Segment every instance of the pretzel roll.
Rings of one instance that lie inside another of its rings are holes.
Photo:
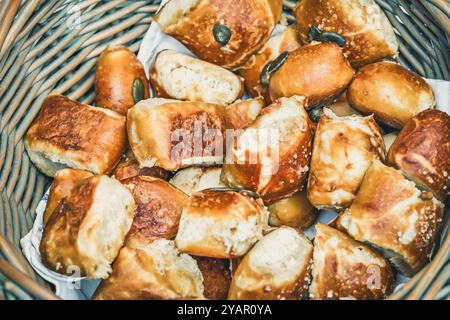
[[[220,181],[220,177],[222,169],[219,167],[209,167],[205,168],[201,167],[190,167],[178,171],[170,181],[171,184],[188,195],[189,197],[196,192],[212,188],[218,188],[227,187]]]
[[[133,52],[121,45],[118,46],[108,45],[100,56],[96,66],[95,79],[96,101],[96,105],[105,108],[110,109],[126,116],[128,110],[141,100],[150,98],[149,84],[145,74],[144,68]]]
[[[263,232],[268,227],[268,214],[260,199],[254,199],[242,193],[230,191],[216,191],[212,189],[199,192],[192,195],[189,202],[183,209],[176,241],[177,247],[182,251],[193,255],[217,258],[233,258],[243,256],[253,244],[262,238]]]
[[[314,241],[313,268],[312,272],[313,278],[310,289],[310,297],[315,300],[338,299],[375,300],[384,298],[392,292],[395,278],[394,273],[388,262],[384,257],[374,250],[367,246],[354,240],[347,235],[333,228],[323,224],[316,224],[316,230],[317,232]]]
[[[275,59],[284,52],[288,52],[297,49],[301,46],[297,38],[296,31],[294,27],[288,27],[283,31],[271,37],[267,42],[257,53],[250,57],[248,61],[239,69],[239,73],[245,80],[245,86],[249,94],[254,97],[266,97],[267,87],[261,84],[260,80],[262,71],[267,64]]]
[[[316,129],[307,188],[308,198],[315,207],[321,209],[340,210],[349,206],[354,198],[367,169],[375,159],[384,160],[385,156],[384,141],[373,116],[364,117],[358,116],[337,117],[330,109],[325,109]]]
[[[202,274],[195,260],[187,254],[180,253],[175,247],[173,242],[165,239],[160,239],[143,246],[133,248],[127,247],[122,248],[118,257],[113,265],[113,270],[111,276],[102,282],[94,294],[93,299],[98,300],[144,300],[167,299],[202,299],[204,290]]]
[[[140,166],[150,168],[156,165],[166,170],[174,171],[192,165],[211,165],[223,162],[223,151],[226,122],[225,112],[222,106],[200,102],[190,102],[155,98],[142,101],[129,110],[127,121],[128,135],[130,146]]]
[[[94,176],[86,179],[74,188],[67,197],[62,200],[53,212],[44,229],[40,246],[40,251],[43,263],[52,270],[62,274],[69,274],[78,268],[81,275],[93,279],[106,278],[111,271],[110,265],[116,258],[133,221],[135,206],[133,198],[129,191],[117,181],[106,176]]]
[[[360,69],[349,87],[347,94],[348,100],[352,107],[364,114],[375,114],[377,120],[392,127],[401,129],[407,121],[422,111],[430,108],[434,108],[436,102],[433,92],[431,88],[424,79],[393,62],[383,61],[367,65]]]
[[[217,300],[226,300],[228,293],[231,281],[231,276],[230,261],[226,259],[219,259],[204,257],[196,256],[192,256],[196,261],[199,268],[203,276],[204,296],[206,299]]]
[[[57,172],[51,185],[49,193],[48,200],[43,216],[43,224],[46,225],[51,215],[62,199],[68,196],[75,187],[83,181],[88,178],[94,175],[90,172],[86,171],[77,169],[73,169],[67,168]]]
[[[232,103],[243,95],[244,91],[243,81],[240,77],[228,70],[210,63],[197,59],[185,54],[172,50],[164,50],[158,53],[152,66],[150,72],[150,81],[157,97],[170,98],[181,100],[198,101],[223,105],[227,105]]]
[[[282,11],[282,0],[168,0],[155,16],[155,21],[159,23],[163,31],[181,42],[200,59],[229,68],[235,68],[241,66],[249,57],[260,49],[265,44],[281,17]]]
[[[408,121],[394,142],[388,154],[388,163],[393,166],[401,170],[407,177],[415,182],[422,188],[432,192],[436,198],[445,201],[449,194],[450,182],[450,118],[448,114],[444,112],[430,109],[422,112]]]
[[[288,227],[281,227],[269,233],[250,250],[240,263],[233,277],[229,293],[228,298],[232,300],[299,300],[307,291],[310,280],[310,272],[309,268],[313,250],[313,246],[305,236],[299,230]]]
[[[310,155],[312,135],[311,122],[304,108],[306,101],[304,97],[295,96],[290,98],[282,98],[263,110],[258,119],[238,136],[235,143],[229,146],[222,172],[222,181],[230,187],[246,189],[257,192],[267,205],[276,201],[290,196],[299,190],[306,177]]]
[[[398,170],[385,166],[379,161],[375,161],[367,171],[356,197],[351,206],[338,218],[337,225],[355,239],[362,242],[366,242],[377,247],[394,265],[403,274],[411,276],[419,271],[428,261],[438,235],[443,216],[443,204],[434,198],[430,192],[422,192],[416,188],[413,182],[407,180]]]
[[[354,75],[354,71],[343,54],[342,50],[337,44],[331,43],[321,43],[302,47],[289,53],[284,63],[271,75],[269,86],[269,96],[272,102],[281,97],[290,97],[294,95],[300,95],[307,97],[307,109],[326,104],[337,98],[347,87]]]
[[[299,37],[303,44],[309,43],[310,39],[310,31],[312,26],[316,26],[323,32],[328,32],[337,33],[345,38],[344,52],[351,64],[356,67],[387,57],[396,56],[398,51],[398,45],[394,31],[389,21],[384,13],[374,0],[303,0],[298,2],[295,11],[296,23]]]
[[[225,110],[227,118],[228,126],[229,128],[240,129],[244,129],[253,123],[260,114],[265,105],[263,98],[256,98],[252,99],[248,99],[243,101],[238,101],[231,105],[227,106]]]
[[[50,177],[54,177],[57,171],[66,168],[72,168],[86,170],[98,174],[109,174],[120,159],[126,146],[126,135],[125,118],[117,113],[107,109],[90,106],[73,101],[64,96],[56,94],[51,94],[44,101],[39,114],[30,127],[25,138],[25,147],[31,160],[39,170]]]
[[[158,239],[163,238],[169,239],[174,238],[177,232],[182,209],[188,200],[188,196],[167,182],[157,178],[143,176],[130,178],[120,182],[130,190],[134,198],[136,205],[136,209],[134,219],[126,240],[126,245],[134,247],[147,244]]]

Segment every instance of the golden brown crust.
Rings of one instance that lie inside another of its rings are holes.
[[[44,212],[43,219],[44,225],[46,225],[51,215],[62,199],[66,197],[71,193],[72,189],[82,182],[84,179],[94,176],[91,172],[86,171],[77,169],[64,169],[57,172],[50,188],[48,200],[47,205]]]
[[[367,65],[359,70],[349,87],[347,94],[348,100],[352,107],[364,114],[369,114],[374,113],[378,121],[382,122],[395,128],[402,128],[407,121],[422,111],[435,106],[435,99],[431,88],[424,79],[395,63],[384,61]]]
[[[354,71],[347,60],[344,56],[340,47],[333,43],[322,43],[302,47],[289,53],[287,60],[284,63],[271,77],[269,87],[269,96],[272,102],[281,97],[290,97],[294,95],[299,95],[307,97],[307,109],[330,102],[344,91],[354,76]]]
[[[354,198],[367,169],[375,159],[385,160],[384,142],[378,126],[373,116],[365,117],[356,116],[340,117],[336,116],[326,108],[316,129],[307,188],[308,198],[315,207],[322,209],[340,210],[349,206]]]
[[[203,276],[204,294],[205,298],[213,300],[226,300],[231,281],[231,277],[230,264],[229,260],[223,259],[218,259],[203,257],[194,256],[193,258],[195,259],[200,270]]]
[[[407,176],[413,180],[419,185],[429,190],[439,199],[443,201],[448,197],[450,185],[450,118],[447,113],[440,111],[431,109],[422,112],[408,121],[400,133],[391,147],[388,154],[388,163],[393,166],[399,169]]]
[[[314,241],[313,280],[310,289],[310,294],[311,298],[316,300],[333,299],[343,299],[374,300],[383,299],[392,292],[394,281],[394,273],[388,262],[378,253],[367,246],[354,240],[350,237],[335,229],[322,224],[317,224],[316,227],[317,232]]]
[[[134,247],[147,244],[157,239],[162,238],[170,239],[176,235],[181,214],[182,209],[188,199],[185,194],[165,181],[157,178],[142,176],[129,178],[120,182],[132,192],[136,205],[136,209],[134,219],[126,240],[126,245]]]
[[[239,70],[239,74],[245,79],[245,86],[250,95],[254,97],[265,97],[266,95],[267,89],[260,84],[260,78],[262,70],[268,62],[274,60],[283,52],[289,52],[299,48],[301,46],[297,39],[296,28],[290,27],[281,33],[272,37],[264,46],[264,47],[251,57],[247,61]]]
[[[344,52],[352,64],[356,67],[378,60],[382,58],[392,56],[397,53],[398,46],[395,42],[395,37],[394,32],[387,19],[379,8],[375,8],[376,4],[368,4],[360,9],[356,9],[360,4],[351,4],[353,1],[331,0],[301,0],[295,8],[296,24],[299,37],[303,44],[307,44],[309,41],[308,37],[311,26],[315,26],[319,27],[321,31],[338,33],[346,38],[346,43]],[[378,19],[386,21],[380,31],[371,21]],[[357,3],[362,1],[355,1]]]
[[[413,182],[409,181],[398,171],[384,165],[380,161],[375,161],[367,171],[356,197],[351,206],[338,219],[338,227],[344,230],[358,241],[370,243],[384,250],[387,255],[394,255],[396,260],[390,259],[400,271],[408,275],[415,274],[425,265],[435,243],[443,217],[443,205],[429,194],[420,192],[415,186]]]
[[[268,214],[260,199],[254,199],[240,193],[231,191],[221,191],[205,190],[193,194],[188,203],[183,209],[176,241],[177,247],[182,251],[193,255],[224,259],[240,257],[244,255],[252,245],[262,237],[262,233],[267,227]]]
[[[138,176],[148,176],[162,179],[167,181],[172,177],[172,173],[168,171],[156,166],[149,168],[140,168],[139,164],[131,150],[127,150],[129,151],[123,156],[121,161],[117,165],[114,169],[113,175],[112,176],[116,179],[120,181],[130,178]]]
[[[304,97],[293,97],[291,98],[283,98],[263,110],[261,114],[255,122],[247,128],[230,152],[231,156],[226,158],[222,173],[222,181],[232,187],[239,187],[255,191],[260,195],[266,204],[270,204],[276,201],[290,196],[299,190],[306,178],[311,153],[312,135],[312,124],[304,109],[305,101]],[[269,129],[278,130],[278,136],[273,134],[272,138],[277,138],[277,141],[271,141],[270,149],[277,158],[267,158],[268,151],[264,149],[263,138],[257,140],[259,145],[249,145],[246,137],[256,130],[257,132],[270,133]],[[276,146],[280,147],[275,151]]]
[[[242,101],[235,102],[234,104],[230,105],[225,109],[226,118],[228,125],[226,127],[236,129],[245,129],[254,122],[261,112],[265,105],[263,98],[257,98],[253,99],[249,99]]]
[[[119,160],[125,148],[126,142],[126,136],[125,117],[121,116],[115,112],[78,103],[60,95],[50,95],[45,99],[40,112],[30,128],[25,139],[26,146],[32,160],[45,174],[53,176],[55,174],[52,169],[34,160],[34,156],[45,158],[49,161],[56,162],[65,167],[74,167],[87,170],[97,174],[106,174],[110,172]]]
[[[281,17],[282,5],[282,0],[248,0],[244,1],[236,0],[201,0],[190,11],[178,18],[176,23],[161,26],[164,32],[174,37],[185,45],[197,56],[201,59],[224,67],[235,68],[243,64],[250,56],[261,48],[267,40]],[[215,39],[213,33],[213,27],[219,23],[227,26],[231,32],[231,37],[228,43],[222,47]],[[157,22],[161,23],[161,12],[154,17]]]
[[[117,112],[126,116],[128,110],[135,105],[133,94],[133,81],[138,78],[142,81],[143,87],[143,99],[147,99],[150,97],[149,86],[145,73],[144,68],[133,52],[123,46],[116,46],[108,45],[100,56],[96,66],[95,80],[96,98],[97,105]]]

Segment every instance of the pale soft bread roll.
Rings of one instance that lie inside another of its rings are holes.
[[[176,239],[176,245],[182,251],[194,255],[218,258],[233,258],[242,256],[250,249],[253,244],[262,238],[263,232],[268,226],[268,214],[260,199],[254,199],[241,193],[230,191],[216,191],[212,189],[199,192],[192,195],[189,202],[183,210]]]
[[[354,198],[367,169],[371,164],[373,160],[379,159],[384,160],[385,156],[384,142],[378,126],[373,116],[364,117],[354,116],[338,117],[330,109],[325,109],[316,129],[307,188],[308,199],[316,208],[323,209],[340,210],[349,206]]]
[[[204,290],[202,274],[195,260],[187,254],[180,253],[175,247],[173,242],[165,239],[159,239],[152,243],[143,246],[131,248],[127,247],[122,248],[118,257],[113,265],[113,270],[111,276],[102,282],[95,293],[92,299],[99,300],[142,300],[165,299],[202,299]]]
[[[250,250],[240,263],[233,277],[229,293],[228,298],[232,300],[260,300],[286,300],[284,299],[296,300],[300,299],[307,292],[310,279],[310,261],[312,257],[313,247],[309,240],[299,230],[289,227],[281,227],[269,233]]]
[[[390,149],[390,148],[396,139],[398,135],[398,133],[400,132],[396,131],[385,135],[383,135],[383,139],[385,144],[386,151],[387,153]]]
[[[243,95],[244,91],[243,80],[238,76],[230,71],[216,65],[212,64],[173,50],[165,50],[158,53],[152,66],[150,72],[150,81],[157,97],[170,98],[181,100],[197,101],[222,105],[227,105],[232,103]]]
[[[126,135],[125,118],[117,113],[108,109],[99,108],[79,103],[57,94],[51,94],[44,101],[39,114],[30,127],[25,138],[25,146],[31,161],[43,173],[52,177],[60,170],[68,167],[90,171],[96,174],[109,174],[120,159],[126,144]]]
[[[348,100],[352,107],[364,114],[374,114],[377,120],[392,127],[400,129],[405,125],[407,121],[422,111],[430,108],[434,108],[436,103],[434,95],[431,88],[424,79],[396,63],[387,61],[383,61],[367,65],[359,70],[349,87],[347,93]]]
[[[129,110],[127,118],[128,139],[132,150],[141,167],[149,167],[158,166],[166,170],[173,171],[192,165],[211,165],[223,162],[223,152],[226,123],[226,118],[223,106],[212,104],[155,98],[142,101]]]
[[[394,273],[388,262],[384,257],[374,250],[367,246],[354,240],[347,235],[333,228],[323,224],[316,224],[316,235],[314,241],[314,249],[312,275],[313,279],[310,288],[310,298],[317,300],[355,299],[360,300],[376,300],[385,298],[392,292],[395,278]]]
[[[221,188],[226,187],[220,180],[222,168],[218,167],[188,167],[190,168],[183,169],[177,172],[174,176],[169,182],[174,186],[185,193],[190,196],[196,192],[212,188]]]
[[[398,270],[407,275],[412,275],[418,272],[428,261],[438,236],[443,216],[443,204],[434,198],[430,192],[422,192],[418,190],[413,182],[407,180],[398,170],[386,166],[379,161],[374,161],[372,165],[367,171],[357,195],[352,204],[339,218],[337,222],[338,227],[344,230],[356,240],[371,244],[380,250],[394,265]]]
[[[270,225],[279,227],[284,225],[294,227],[307,227],[311,226],[316,218],[317,214],[316,210],[307,198],[306,189],[294,193],[291,197],[277,201],[268,207],[270,214],[269,221]]]
[[[73,189],[85,179],[94,175],[90,172],[86,171],[77,169],[73,169],[67,168],[57,172],[50,188],[47,205],[46,206],[43,217],[43,221],[44,225],[47,223],[51,215],[62,199],[68,196]]]
[[[132,223],[135,209],[135,204],[132,196],[128,189],[115,180],[106,176],[95,176],[86,179],[74,188],[68,196],[62,200],[53,212],[44,230],[40,246],[40,251],[43,263],[52,270],[62,274],[69,275],[78,269],[81,275],[93,279],[106,278],[111,271],[111,264],[117,256]]]
[[[440,201],[445,201],[449,194],[450,182],[450,116],[446,113],[442,111],[430,109],[422,112],[407,122],[405,126],[400,132],[389,151],[387,163],[399,169],[409,178],[415,182],[422,188],[431,191]]]
[[[139,246],[144,245],[161,238],[169,239],[174,238],[177,232],[182,209],[188,200],[188,196],[183,192],[162,179],[145,176],[139,176],[122,180],[121,183],[129,189],[133,196],[136,204],[136,210],[132,225],[126,239],[127,246]]]
[[[352,65],[359,66],[387,57],[396,56],[398,52],[398,43],[392,26],[384,13],[374,0],[301,0],[295,8],[296,23],[299,37],[304,44],[309,42],[308,36],[311,26],[317,26],[321,31],[338,33],[346,39],[346,43],[344,51]]]
[[[304,97],[295,96],[288,98],[282,98],[270,106],[266,107],[254,123],[247,128],[237,138],[236,143],[229,146],[222,172],[222,181],[230,187],[247,189],[257,192],[267,205],[276,201],[290,196],[299,190],[306,178],[312,141],[312,124],[304,108],[306,101]]]
[[[282,0],[168,0],[155,16],[155,21],[159,23],[164,32],[180,41],[191,51],[201,59],[224,67],[235,68],[243,64],[251,55],[259,50],[269,38],[273,30],[280,19],[282,11]],[[221,25],[221,30],[217,30],[217,25]]]

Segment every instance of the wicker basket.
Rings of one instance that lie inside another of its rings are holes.
[[[0,2],[0,230],[0,299],[56,299],[49,286],[35,274],[21,254],[19,241],[30,229],[34,220],[36,207],[51,181],[37,170],[31,163],[24,149],[23,138],[29,126],[39,111],[42,101],[51,90],[58,90],[73,99],[90,104],[94,99],[94,68],[98,56],[108,43],[123,44],[137,52],[140,42],[149,26],[160,1],[144,0],[140,1],[130,0],[7,0]],[[400,63],[427,78],[450,80],[450,50],[449,46],[450,32],[450,2],[446,0],[377,0],[396,30],[400,46]],[[447,204],[447,220],[431,263],[393,295],[391,299],[450,299],[450,242]],[[297,0],[285,0],[285,16],[289,22],[293,21],[292,10]]]

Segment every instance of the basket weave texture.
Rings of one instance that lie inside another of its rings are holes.
[[[98,56],[108,44],[122,44],[137,52],[141,41],[151,22],[154,14],[159,6],[160,0],[26,0],[0,0],[0,299],[56,299],[48,285],[36,275],[21,254],[19,241],[32,226],[37,205],[51,182],[32,165],[24,149],[23,138],[32,121],[38,113],[44,98],[54,89],[81,103],[92,103],[94,99],[94,69]],[[446,0],[376,0],[384,11],[396,30],[400,47],[399,63],[427,78],[450,80],[450,2]],[[432,262],[393,295],[390,299],[450,299],[450,241],[447,203],[447,219]],[[284,16],[290,24],[294,19],[292,11],[297,0],[285,0]]]

